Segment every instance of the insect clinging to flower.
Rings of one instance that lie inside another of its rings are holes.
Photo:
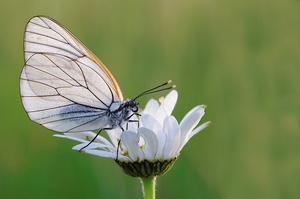
[[[20,87],[22,103],[31,120],[49,129],[60,132],[77,132],[91,130],[100,130],[98,134],[103,130],[108,130],[116,128],[123,128],[124,123],[131,122],[131,118],[134,114],[138,114],[139,107],[136,99],[144,95],[151,93],[169,89],[175,86],[168,86],[170,81],[153,88],[142,93],[133,99],[128,100],[124,100],[121,90],[117,82],[111,73],[101,61],[78,39],[66,28],[61,24],[50,17],[42,16],[36,16],[29,21],[26,27],[24,38],[24,48],[25,64],[21,74]]]

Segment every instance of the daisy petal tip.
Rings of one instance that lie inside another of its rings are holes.
[[[197,107],[204,109],[208,108],[207,107],[207,105],[203,104],[201,105],[200,105]]]
[[[53,137],[61,137],[63,135],[59,134],[54,134]]]
[[[167,96],[170,95],[173,97],[177,97],[176,98],[178,97],[178,93],[177,90],[173,89],[175,90],[171,90]],[[175,89],[175,87],[177,86],[173,85]]]
[[[206,128],[212,124],[212,122],[210,121],[208,121],[204,123],[199,126],[198,128],[201,129],[200,131]]]
[[[72,146],[72,150],[76,150],[79,151],[86,145],[80,144],[77,145],[73,147]],[[84,151],[83,149],[82,151]]]

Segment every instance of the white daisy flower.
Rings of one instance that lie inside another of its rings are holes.
[[[130,119],[137,122],[129,122],[124,129],[128,129],[122,132],[120,128],[107,131],[109,139],[107,139],[100,134],[89,146],[90,141],[97,135],[90,131],[75,133],[56,134],[55,136],[75,140],[81,143],[73,147],[74,150],[79,150],[88,145],[82,152],[108,158],[113,158],[123,168],[124,172],[132,176],[146,178],[150,176],[155,176],[163,174],[170,169],[179,156],[180,152],[187,142],[196,134],[208,126],[211,122],[206,122],[196,127],[205,113],[206,105],[200,105],[195,107],[187,113],[180,123],[171,114],[177,101],[178,95],[177,91],[173,90],[164,98],[160,98],[159,102],[153,99],[148,102],[144,110],[140,112],[140,117],[134,117]]]

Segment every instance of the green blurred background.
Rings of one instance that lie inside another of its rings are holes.
[[[0,198],[90,198],[142,198],[139,180],[125,175],[113,160],[86,155],[70,150],[75,142],[51,137],[54,133],[30,121],[22,107],[19,94],[19,77],[23,64],[23,34],[26,22],[33,16],[40,14],[51,16],[66,26],[79,38],[106,64],[120,84],[125,98],[132,98],[142,91],[170,79],[177,85],[179,100],[173,115],[181,119],[188,110],[199,104],[207,104],[208,108],[202,122],[210,120],[213,124],[191,140],[183,150],[179,159],[170,172],[158,178],[157,198],[251,199],[255,198],[272,199],[300,199],[300,89],[300,1],[296,0],[279,1],[199,0],[173,1],[169,0],[151,1],[100,0],[96,1],[53,0],[49,1],[39,0],[22,1],[14,0],[0,0],[0,63],[1,131],[0,158]],[[139,101],[143,105],[151,97],[147,96]],[[151,96],[156,98],[161,97],[162,93]]]

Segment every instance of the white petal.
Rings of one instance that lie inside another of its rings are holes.
[[[158,148],[158,141],[157,137],[153,131],[149,129],[142,127],[138,129],[138,130],[140,134],[144,139],[145,141],[145,145],[143,149],[142,149],[145,155],[145,159],[154,159],[155,156],[157,152]]]
[[[64,134],[65,135],[59,134],[55,134],[52,136],[57,137],[58,137],[72,140],[84,143],[87,142],[89,142],[85,139],[81,138],[77,136],[66,135]]]
[[[116,153],[108,152],[109,151],[94,150],[87,150],[83,152],[85,152],[85,153],[99,156],[104,157],[115,159],[116,157]]]
[[[160,98],[159,101],[161,104],[156,114],[154,115],[153,115],[160,124],[163,125],[163,122],[166,117],[171,115],[172,112],[174,108],[177,101],[178,95],[177,91],[173,90],[165,97],[167,98]]]
[[[157,100],[151,99],[150,99],[146,105],[144,111],[141,113],[153,115],[156,114],[157,111],[159,107],[159,104]]]
[[[183,133],[184,134],[183,137],[186,137],[197,125],[203,116],[204,114],[204,108],[200,106],[197,106],[192,109],[192,110],[188,112],[181,122],[180,125],[181,130]]]
[[[166,134],[163,130],[162,128],[160,129],[159,130],[155,132],[158,140],[158,147],[157,152],[155,158],[158,159],[158,158],[162,157],[163,152],[163,148],[165,144],[167,135]]]
[[[198,112],[202,112],[203,112],[203,115],[206,107],[206,106],[205,105],[201,105],[197,106],[190,110],[184,117],[181,122],[181,124],[187,120],[189,120],[189,119],[191,116],[191,114],[195,114],[195,112],[197,112],[199,113],[197,114],[201,114]]]
[[[84,143],[87,145],[97,134],[94,133],[90,131],[85,131],[87,132],[74,133],[70,133],[58,134],[53,135],[53,136],[58,137],[65,138],[73,140]],[[96,139],[95,139],[93,143],[101,143],[108,147],[109,148],[114,148],[114,147],[107,139],[100,135],[98,135]]]
[[[104,151],[111,151],[116,153],[116,149],[115,148],[111,146],[111,147],[104,144],[99,143],[95,142],[90,143],[89,141],[82,143],[77,145],[72,148],[74,150],[78,150],[78,151],[84,147],[83,152],[93,149],[96,149]]]
[[[155,115],[153,115],[160,125],[163,126],[163,122],[166,117],[168,116],[166,112],[163,103],[164,105],[164,98],[161,98],[160,101],[162,105],[160,106],[159,107],[159,108]]]
[[[110,139],[112,143],[116,148],[120,139],[120,137],[123,131],[119,128],[114,128],[116,129],[108,130],[106,131],[108,136],[109,136]]]
[[[140,160],[144,159],[144,155],[142,151],[140,150],[140,146],[138,145],[140,137],[137,133],[130,131],[124,131],[121,135],[121,141],[123,145],[127,148],[129,157],[134,161]]]
[[[138,129],[139,125],[139,119],[136,115],[132,115],[132,116],[128,122],[127,123],[125,122],[123,126],[123,129],[132,131],[136,131]]]
[[[202,124],[192,131],[189,135],[188,140],[196,134],[201,131],[205,128],[209,126],[211,123],[209,120],[208,122],[206,122]]]
[[[172,112],[176,104],[178,98],[178,94],[176,90],[172,90],[166,97],[164,101],[164,107],[165,111],[168,116],[171,115]]]
[[[163,148],[165,144],[166,136],[167,135],[163,132],[163,128],[162,127],[155,118],[150,115],[146,114],[145,114],[141,116],[141,125],[146,128],[150,129],[155,133],[158,140],[158,149],[156,155],[156,157],[161,157],[162,155]]]
[[[140,119],[141,125],[143,127],[150,129],[154,132],[160,131],[158,130],[163,128],[162,127],[155,118],[151,115],[147,114],[143,114]]]
[[[179,153],[178,148],[180,144],[181,135],[180,132],[180,128],[177,121],[173,116],[170,116],[165,119],[163,129],[164,131],[167,135],[165,143],[163,150],[163,158],[165,159],[169,159],[173,157]]]
[[[84,151],[88,154],[96,155],[98,156],[110,158],[115,159],[116,157],[116,153],[109,152],[105,151],[95,150],[86,150],[88,151]],[[127,157],[120,154],[118,156],[118,160],[123,161],[130,161],[130,158]]]
[[[94,138],[96,134],[94,132],[90,131],[85,131],[81,132],[72,133],[56,134],[52,136],[59,137],[64,137],[62,138],[68,137],[77,138],[81,140],[93,139]]]
[[[80,142],[84,142],[87,140],[74,136],[70,136],[59,134],[55,134],[52,136],[57,137],[69,139]]]
[[[202,124],[195,129],[187,135],[187,137],[183,140],[179,150],[183,150],[182,149],[187,142],[196,134],[203,130],[203,129],[207,127],[212,123],[209,121],[207,122],[206,122]]]

